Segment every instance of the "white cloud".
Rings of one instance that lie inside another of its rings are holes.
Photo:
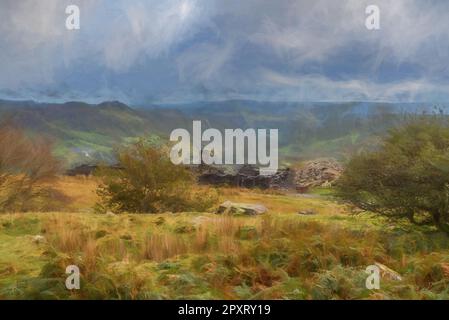
[[[198,83],[202,83],[206,81],[212,81],[223,76],[223,68],[233,55],[234,49],[233,44],[230,43],[223,45],[202,44],[188,50],[179,56],[176,61],[181,81]]]
[[[124,0],[2,0],[0,4],[0,90],[20,92],[26,89],[57,90],[65,83],[71,92],[82,92],[87,82],[97,85],[88,92],[114,92],[118,95],[160,96],[170,91],[176,97],[191,90],[190,95],[200,88],[213,96],[222,95],[290,98],[357,99],[416,99],[436,97],[449,99],[448,81],[449,55],[449,3],[441,1],[403,0],[377,0],[381,13],[381,30],[372,32],[365,28],[365,7],[373,2],[366,0],[276,0],[136,0],[132,1]],[[118,84],[122,76],[127,76],[138,84],[145,81],[156,83],[161,77],[161,72],[169,75],[165,91],[130,92]],[[65,6],[69,4],[78,4],[81,9],[81,31],[71,33],[65,29]],[[344,74],[337,67],[343,60],[345,67]],[[166,64],[165,70],[159,65],[162,58]]]
[[[279,92],[277,99],[282,99],[281,96],[288,96],[288,100],[301,101],[328,101],[337,100],[346,101],[350,100],[371,101],[399,101],[408,102],[419,101],[423,102],[432,100],[436,97],[440,97],[449,92],[449,84],[434,83],[425,79],[409,80],[385,83],[379,83],[373,82],[368,79],[332,80],[321,75],[317,75],[295,76],[264,69],[260,71],[260,80],[259,85],[263,87],[271,88],[275,87],[282,88]]]
[[[0,63],[3,71],[0,77],[0,86],[14,88],[24,85],[51,83],[59,67],[69,67],[81,60],[98,63],[113,71],[125,71],[137,64],[142,57],[154,57],[165,53],[181,41],[185,41],[194,34],[196,26],[202,21],[200,8],[195,0],[168,0],[163,2],[154,0],[146,1],[141,0],[129,1],[121,0],[112,2],[107,0],[25,0],[21,1],[5,0],[0,3]],[[65,7],[69,4],[77,4],[81,10],[81,28],[79,32],[65,30]]]
[[[113,32],[109,33],[105,40],[101,44],[105,59],[105,63],[108,68],[117,71],[125,70],[134,65],[142,57],[153,58],[165,53],[173,47],[183,41],[187,40],[194,35],[197,28],[201,21],[201,9],[197,4],[197,0],[178,0],[162,1],[151,0],[145,1],[122,2],[121,5],[124,15],[119,16],[111,28]]]
[[[74,34],[67,31],[65,25],[66,16],[65,11],[66,6],[75,1],[64,0],[60,1],[54,0],[43,0],[39,1],[29,0],[18,1],[10,0],[3,0],[0,5],[0,64],[1,68],[0,83],[0,88],[16,89],[26,86],[49,84],[53,83],[58,68],[67,63],[72,56],[79,56],[75,52]],[[76,2],[86,13],[91,12],[95,9],[100,0],[77,0]]]
[[[400,63],[412,63],[438,65],[447,64],[449,55],[449,6],[435,1],[422,1],[400,0],[391,1],[387,0],[379,0],[375,3],[380,7],[381,31],[368,31],[365,27],[365,8],[373,1],[359,0],[333,1],[304,1],[296,0],[290,2],[290,10],[282,16],[265,17],[261,30],[252,35],[252,41],[272,48],[281,58],[298,65],[330,58],[337,52],[355,42],[379,52],[378,56]],[[425,60],[429,55],[433,55],[435,59]],[[382,61],[376,60],[377,65]]]

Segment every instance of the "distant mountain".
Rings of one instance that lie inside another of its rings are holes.
[[[0,118],[9,120],[23,128],[31,134],[37,134],[47,136],[56,142],[55,153],[66,160],[70,166],[77,163],[95,162],[99,160],[112,161],[113,147],[141,136],[149,136],[153,135],[164,136],[167,131],[167,124],[174,127],[185,125],[183,115],[175,110],[160,112],[156,110],[135,110],[119,102],[107,102],[95,105],[78,102],[70,102],[62,104],[44,104],[28,102],[21,102],[0,101]]]
[[[168,109],[173,108],[181,110],[189,117],[205,121],[211,127],[222,129],[227,128],[279,128],[281,153],[283,160],[292,160],[331,156],[345,160],[354,153],[376,145],[379,136],[384,134],[387,129],[400,123],[412,114],[435,113],[444,112],[448,109],[446,104],[435,106],[431,104],[415,103],[347,102],[343,103],[321,102],[265,102],[238,100],[211,102],[203,102],[195,104],[160,106]]]
[[[374,146],[378,136],[383,134],[389,128],[399,123],[409,114],[440,112],[439,108],[445,110],[445,105],[436,108],[432,105],[354,102],[350,103],[319,103],[265,102],[237,100],[169,105],[155,105],[148,107],[131,107],[119,102],[106,102],[96,105],[79,102],[70,102],[62,104],[46,103],[38,103],[31,101],[10,101],[0,100],[0,118],[12,121],[32,134],[44,135],[53,139],[56,145],[55,153],[66,160],[69,166],[79,163],[86,163],[100,161],[113,161],[113,147],[143,136],[157,136],[167,140],[171,131],[176,128],[191,128],[193,120],[202,120],[205,128],[210,127],[219,129],[250,128],[279,129],[281,153],[283,160],[293,160],[327,156],[332,156],[343,159],[364,148]]]

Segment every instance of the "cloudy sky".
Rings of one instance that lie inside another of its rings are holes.
[[[402,101],[449,102],[449,1],[442,0],[213,0],[0,0],[0,97],[14,99],[33,99],[43,101],[85,100],[91,102],[106,100],[120,100],[134,104],[145,104],[167,102],[187,102],[203,100],[244,99],[295,101]],[[65,28],[65,7],[71,4],[77,4],[81,11],[81,30],[70,31]],[[374,3],[380,7],[380,30],[370,31],[365,26],[365,7]]]

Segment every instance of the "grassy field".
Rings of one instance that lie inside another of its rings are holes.
[[[332,199],[327,191],[310,196],[302,196],[233,189],[219,189],[221,200],[264,204],[270,212],[258,217],[216,215],[212,212],[167,213],[154,215],[109,214],[95,214],[92,208],[98,199],[95,193],[97,182],[92,179],[63,177],[58,180],[56,188],[67,195],[67,204],[57,213],[0,214],[0,298],[43,299],[449,299],[449,238],[433,229],[417,229],[406,224],[400,225],[366,214],[353,215],[350,208]],[[377,262],[383,264],[402,275],[401,281],[382,276],[380,290],[367,290],[365,268]],[[79,266],[81,273],[81,290],[70,291],[65,288],[65,267],[73,264]],[[311,211],[313,215],[300,215],[299,211]]]

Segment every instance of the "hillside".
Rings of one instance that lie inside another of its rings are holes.
[[[437,231],[403,224],[394,225],[387,220],[367,214],[353,216],[349,207],[338,203],[330,197],[314,196],[305,197],[285,194],[271,194],[233,189],[220,190],[222,200],[265,204],[270,211],[263,216],[217,215],[210,212],[141,215],[131,214],[93,214],[92,209],[97,199],[95,193],[96,181],[92,179],[72,178],[64,177],[54,185],[69,198],[63,212],[5,214],[0,216],[0,299],[276,299],[448,299],[447,287],[449,283],[449,242],[446,236]],[[375,263],[382,263],[400,274],[401,280],[394,279],[388,272],[382,275],[380,290],[368,290],[365,285],[366,277],[365,268]],[[69,291],[64,287],[66,265],[79,265],[81,272],[81,290]],[[302,211],[312,211],[313,215],[297,214]]]
[[[67,166],[98,161],[113,161],[113,148],[141,136],[157,136],[165,140],[174,128],[191,128],[192,120],[202,120],[205,126],[221,129],[230,128],[279,128],[281,158],[285,161],[328,156],[344,159],[361,148],[375,145],[378,136],[402,120],[406,109],[408,113],[418,113],[432,109],[419,104],[345,103],[306,103],[241,101],[203,102],[191,104],[165,105],[155,105],[148,107],[132,107],[119,102],[107,102],[95,105],[78,102],[70,102],[61,104],[26,101],[4,101],[0,102],[0,118],[12,121],[25,129],[28,133],[47,136],[55,142],[55,153],[66,160]]]
[[[120,102],[109,102],[93,105],[77,102],[73,102],[61,104],[41,104],[26,102],[22,103],[2,101],[0,105],[0,118],[9,120],[23,128],[31,134],[43,135],[50,138],[55,142],[56,148],[55,153],[66,160],[69,164],[93,162],[100,160],[112,161],[112,153],[114,147],[136,137],[157,135],[162,137],[166,132],[165,128],[166,124],[181,125],[182,117],[175,111],[159,113],[155,110],[151,112],[135,110]]]

